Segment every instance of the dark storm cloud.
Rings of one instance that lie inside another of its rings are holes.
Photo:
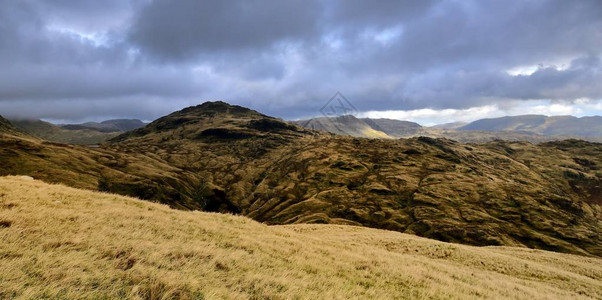
[[[0,1],[0,114],[65,119],[110,116],[133,116],[150,119],[197,102],[220,99],[252,107],[273,115],[290,118],[313,115],[335,91],[341,91],[361,110],[391,110],[429,108],[466,108],[481,105],[515,103],[520,100],[546,99],[570,103],[581,98],[602,99],[602,52],[602,3],[598,1],[535,0],[531,1],[370,1],[348,0],[316,1],[239,0],[225,1],[167,0],[107,1],[4,1]],[[532,69],[527,74],[512,76],[508,69]]]
[[[319,36],[318,28],[323,9],[316,0],[295,0],[291,1],[267,0],[198,1],[194,0],[182,0],[178,1],[158,0],[143,8],[132,27],[131,38],[142,50],[165,59],[187,59],[203,53],[218,51],[238,52],[249,49],[261,49],[268,48],[279,42],[311,39]]]

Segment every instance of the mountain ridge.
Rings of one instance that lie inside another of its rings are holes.
[[[494,142],[480,146],[467,146],[450,140],[421,137],[404,140],[383,139],[379,140],[348,137],[290,128],[282,131],[259,131],[249,127],[250,122],[267,117],[254,111],[235,109],[238,113],[229,113],[230,106],[224,103],[211,103],[184,109],[164,117],[142,129],[125,134],[111,141],[108,147],[117,151],[152,152],[179,168],[185,168],[209,180],[222,191],[229,204],[240,209],[241,214],[269,224],[310,223],[335,223],[361,225],[413,233],[441,240],[483,245],[520,244],[547,249],[582,251],[563,243],[552,242],[550,234],[539,235],[544,227],[533,223],[519,230],[513,224],[517,211],[507,215],[497,208],[476,213],[471,211],[483,205],[478,195],[486,190],[510,195],[513,200],[497,198],[505,206],[519,198],[521,205],[529,205],[529,215],[538,205],[528,204],[532,196],[543,201],[537,190],[546,191],[557,203],[546,203],[548,217],[555,210],[559,219],[565,218],[562,205],[580,203],[570,215],[593,208],[599,214],[598,197],[588,203],[590,195],[597,195],[598,190],[594,187],[602,175],[593,170],[587,182],[565,183],[574,171],[556,171],[553,178],[543,173],[559,166],[541,164],[535,171],[524,166],[532,153],[561,156],[557,144],[534,145],[527,143]],[[485,229],[473,224],[465,227],[465,218],[483,218],[501,227]],[[599,156],[595,150],[587,151],[586,160],[598,165]],[[591,241],[581,245],[596,254],[602,250]],[[599,236],[600,225],[592,224],[586,226],[593,236]],[[363,199],[359,207],[341,198]],[[533,185],[533,191],[515,186],[517,182]],[[558,162],[566,165],[577,164],[572,160],[559,157]],[[565,186],[562,193],[555,194],[553,184]],[[465,212],[457,213],[453,207],[466,205]],[[583,149],[597,149],[598,145],[585,143]],[[423,183],[431,175],[434,185]],[[471,200],[461,194],[476,193]],[[575,194],[569,201],[565,193]],[[378,198],[379,205],[368,204]],[[571,153],[581,148],[568,147]],[[465,214],[477,214],[471,217],[460,217]],[[491,182],[488,176],[498,178]],[[576,190],[569,190],[572,183]],[[444,189],[448,196],[440,194]]]
[[[343,135],[371,138],[407,138],[423,136],[438,138],[448,138],[465,143],[480,143],[498,140],[519,141],[526,141],[537,143],[577,138],[594,142],[602,142],[602,117],[583,118],[579,119],[599,124],[599,132],[597,126],[592,126],[588,129],[591,134],[587,136],[578,135],[581,125],[573,125],[565,127],[559,122],[556,127],[546,131],[535,128],[545,123],[547,117],[538,115],[529,115],[522,117],[503,117],[504,120],[529,119],[537,122],[528,126],[509,126],[489,127],[481,125],[484,123],[499,122],[498,119],[487,119],[479,120],[469,124],[457,123],[444,124],[430,127],[424,127],[416,123],[391,119],[383,119],[357,118],[351,115],[335,117],[321,117],[305,120],[293,121],[294,123],[307,128]],[[571,117],[554,117],[550,120],[575,120]],[[564,128],[570,129],[563,132]]]
[[[124,132],[140,128],[147,124],[138,119],[110,119],[105,121],[97,122],[89,122],[78,124],[64,124],[58,125],[64,129],[73,130],[82,130],[80,129],[96,130],[102,132]]]
[[[377,139],[357,138],[310,130],[245,108],[212,102],[174,112],[142,128],[125,133],[97,148],[50,144],[44,141],[33,141],[0,135],[0,175],[25,175],[70,185],[136,197],[168,204],[175,208],[235,213],[269,224],[325,223],[364,226],[403,232],[444,241],[476,245],[501,245],[526,247],[587,255],[602,256],[599,240],[602,235],[602,189],[602,145],[575,140],[534,145],[526,142],[495,141],[483,144],[464,144],[448,139],[421,137],[406,139]]]
[[[99,144],[119,134],[115,132],[104,132],[97,130],[79,126],[76,128],[66,128],[47,122],[40,120],[15,119],[10,122],[22,132],[50,141],[59,143],[84,145],[91,144]]]
[[[508,116],[497,118],[491,118],[478,120],[458,128],[461,130],[477,130],[500,131],[507,131],[512,130],[552,136],[562,135],[569,136],[575,136],[598,137],[602,136],[602,116],[579,117],[571,116],[559,116],[531,115],[521,115],[519,116]]]

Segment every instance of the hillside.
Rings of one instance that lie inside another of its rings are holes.
[[[84,129],[97,131],[104,132],[125,132],[143,127],[147,124],[137,119],[113,119],[100,122],[90,122],[79,124],[68,124],[60,125],[62,128],[70,130],[80,130]]]
[[[441,240],[479,245],[518,245],[565,252],[602,255],[602,246],[599,242],[602,231],[600,191],[602,156],[601,145],[567,141],[560,149],[555,143],[538,146],[527,143],[496,142],[491,144],[468,146],[446,139],[417,138],[402,140],[378,140],[336,136],[301,129],[247,109],[220,102],[212,102],[182,110],[160,119],[143,128],[118,136],[108,147],[113,151],[125,153],[153,153],[174,167],[190,171],[218,188],[227,207],[259,221],[272,224],[309,223],[353,224],[400,231]],[[546,157],[545,162],[535,157]]]
[[[357,137],[380,138],[393,138],[383,131],[375,128],[361,119],[359,119],[351,115],[346,115],[333,118],[329,118],[325,117],[306,120],[295,121],[294,123],[303,127],[314,130],[318,130],[343,135],[347,135]]]
[[[88,144],[99,144],[107,140],[116,136],[122,132],[104,132],[97,130],[84,127],[72,128],[65,128],[40,120],[27,120],[23,119],[19,120],[15,119],[10,121],[15,127],[24,132],[46,140],[59,143],[87,145]]]
[[[515,141],[525,141],[537,143],[556,141],[575,138],[595,142],[602,142],[602,135],[596,132],[596,127],[591,131],[596,133],[588,136],[580,136],[578,130],[564,131],[564,127],[560,126],[554,131],[525,130],[525,127],[513,126],[483,126],[479,125],[486,120],[477,121],[472,124],[458,123],[452,123],[429,127],[424,127],[412,122],[388,119],[357,118],[350,115],[329,118],[323,117],[292,122],[309,129],[356,137],[375,138],[408,138],[424,136],[434,138],[446,138],[465,143],[485,143],[498,140]]]
[[[209,102],[172,113],[144,127],[119,136],[100,148],[57,145],[42,141],[0,135],[0,175],[28,175],[48,181],[82,188],[97,189],[164,203],[176,208],[237,213],[268,224],[326,223],[359,225],[402,232],[445,241],[475,245],[497,245],[518,246],[581,254],[602,256],[602,188],[602,145],[573,140],[538,145],[522,142],[492,142],[481,145],[467,145],[445,139],[419,138],[393,140],[356,138],[312,131],[254,111],[222,102]]]
[[[464,126],[468,124],[467,122],[458,121],[458,122],[445,123],[436,125],[431,127],[431,128],[442,129],[457,129]]]
[[[139,141],[151,140],[155,142],[158,137],[164,142],[191,140],[196,141],[233,141],[250,138],[271,138],[276,137],[280,138],[293,137],[309,134],[309,131],[275,118],[264,115],[258,112],[244,107],[233,105],[220,101],[206,102],[200,105],[189,107],[158,119],[144,127],[122,134],[111,141],[115,142],[134,139],[140,137]]]
[[[478,120],[459,128],[462,130],[476,130],[499,131],[518,131],[544,135],[558,136],[556,135],[573,136],[602,137],[602,116],[576,118],[572,116],[557,116],[549,117],[541,115],[523,115],[521,116],[510,116],[498,118]]]
[[[86,191],[15,177],[2,177],[0,181],[0,263],[0,298],[33,299],[45,298],[88,299],[122,298],[145,299],[278,299],[285,298],[308,299],[347,299],[351,298],[398,299],[456,299],[479,298],[532,299],[582,299],[602,297],[602,260],[595,258],[509,247],[475,247],[444,243],[395,232],[348,226],[314,225],[267,226],[243,217],[208,213],[177,211],[160,205],[115,195]]]
[[[416,123],[412,122],[398,120],[388,119],[377,119],[363,118],[359,120],[361,120],[375,129],[383,132],[390,136],[395,137],[405,137],[409,136],[414,135],[422,130],[422,126]]]
[[[13,129],[14,130],[0,130],[0,176],[11,175],[26,175],[52,183],[62,183],[74,187],[96,190],[110,190],[116,193],[135,196],[148,200],[159,201],[181,209],[198,209],[203,207],[194,198],[195,187],[200,185],[200,181],[193,173],[174,167],[152,155],[118,153],[104,148],[93,148],[76,145],[69,145],[46,141]],[[202,195],[205,202],[212,200],[213,190],[211,184],[203,183],[204,190]]]

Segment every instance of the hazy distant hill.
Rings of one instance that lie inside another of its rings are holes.
[[[80,124],[70,124],[60,125],[62,128],[70,130],[78,130],[85,129],[94,130],[102,132],[124,132],[132,130],[143,127],[147,124],[137,119],[113,119],[100,122],[88,122]]]
[[[393,138],[414,136],[421,132],[422,126],[413,122],[388,119],[380,119],[360,118],[350,115],[341,116],[330,118],[326,117],[322,117],[305,120],[294,121],[294,123],[310,129],[324,131],[332,133],[357,137],[380,138]]]
[[[443,129],[457,129],[461,127],[465,126],[469,123],[465,122],[453,122],[449,123],[446,123],[433,126],[430,128]]]
[[[461,130],[475,130],[498,131],[516,131],[555,136],[557,135],[572,136],[602,137],[602,117],[599,116],[578,118],[573,116],[557,116],[549,117],[541,115],[523,115],[521,116],[510,116],[498,118],[478,120],[464,126],[457,128]]]
[[[16,120],[14,119],[10,121],[15,127],[24,132],[43,139],[54,142],[70,144],[98,144],[116,136],[122,132],[103,132],[86,128],[72,129],[66,129],[48,122],[37,120]]]
[[[410,135],[414,135],[422,130],[422,126],[418,124],[413,122],[397,120],[389,119],[377,119],[363,118],[359,120],[364,122],[373,128],[373,129],[381,131],[392,137],[405,137]]]
[[[351,115],[342,116],[331,118],[323,117],[306,120],[294,121],[294,123],[309,129],[325,131],[332,133],[352,136],[357,137],[384,138],[392,138],[382,128],[375,126],[371,126],[375,123],[370,124],[364,119],[359,119]]]
[[[60,143],[89,145],[90,144],[99,144],[124,132],[142,127],[147,124],[139,120],[133,119],[121,119],[109,120],[101,122],[91,122],[80,124],[75,124],[55,125],[41,120],[13,119],[10,122],[21,131],[46,140]]]
[[[424,127],[416,123],[405,121],[389,119],[374,119],[364,118],[360,119],[350,115],[330,118],[323,117],[306,120],[294,121],[294,123],[310,129],[323,131],[343,135],[347,135],[355,137],[380,138],[407,138],[423,136],[437,138],[447,138],[466,143],[484,143],[497,140],[518,141],[526,141],[537,143],[575,138],[596,142],[602,142],[602,137],[594,136],[564,135],[560,133],[556,135],[548,135],[536,132],[524,130],[516,130],[500,128],[500,130],[474,129],[460,129],[468,125],[464,123],[452,123],[431,127]]]

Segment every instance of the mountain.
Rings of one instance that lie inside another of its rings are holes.
[[[355,137],[380,138],[393,138],[413,136],[420,132],[422,127],[419,124],[411,122],[388,119],[357,118],[352,115],[345,115],[336,117],[323,117],[304,120],[294,121],[295,124],[314,130],[323,131],[343,135],[347,135]]]
[[[338,116],[340,117],[331,118],[325,117],[306,120],[295,121],[294,123],[313,130],[319,130],[337,134],[347,135],[357,137],[384,138],[392,138],[381,130],[375,128],[363,120],[350,115]]]
[[[85,145],[88,144],[99,144],[113,137],[117,136],[120,132],[104,132],[84,127],[67,129],[41,120],[14,119],[10,121],[15,127],[24,132],[49,141],[60,143]]]
[[[476,297],[535,298],[547,299],[564,298],[602,298],[602,259],[509,247],[474,247],[440,242],[395,232],[348,226],[314,225],[266,226],[245,217],[221,214],[175,211],[166,206],[111,194],[93,192],[16,177],[0,177],[0,226],[2,245],[0,252],[0,298],[63,299],[199,299],[215,298],[268,299],[368,298],[381,299],[430,298],[463,299]]]
[[[337,136],[306,130],[248,109],[221,102],[211,102],[173,113],[142,128],[124,134],[112,140],[107,147],[117,152],[152,153],[173,166],[190,171],[217,187],[227,204],[221,208],[234,207],[242,214],[270,224],[309,223],[332,223],[360,225],[412,233],[441,240],[481,245],[522,245],[546,249],[579,253],[602,253],[602,247],[591,239],[601,235],[599,190],[596,186],[602,179],[595,169],[585,168],[576,162],[584,159],[594,166],[602,164],[599,145],[573,141],[562,144],[533,145],[528,143],[495,142],[490,144],[468,146],[446,139],[418,138],[403,140],[379,140]],[[358,124],[353,118],[339,118],[339,124]],[[556,225],[545,225],[550,217],[557,221]],[[536,162],[538,157],[554,158],[543,162]],[[271,124],[267,128],[252,124]],[[579,222],[568,226],[575,217]],[[571,227],[568,232],[562,226]]]
[[[146,123],[135,119],[121,119],[109,120],[98,123],[96,122],[91,122],[80,124],[55,125],[41,120],[13,119],[10,122],[21,131],[46,140],[59,143],[85,145],[100,144],[124,132],[145,126]]]
[[[446,123],[433,126],[430,128],[441,129],[457,129],[461,127],[465,126],[469,123],[465,122],[453,122],[449,123]]]
[[[423,131],[422,126],[416,123],[412,122],[388,119],[381,119],[359,118],[352,115],[346,115],[337,117],[323,117],[304,120],[294,121],[294,123],[306,128],[343,135],[347,135],[355,137],[380,138],[394,138],[415,136]]]
[[[392,137],[405,137],[414,135],[422,130],[422,126],[416,123],[412,122],[396,120],[388,119],[376,119],[364,118],[360,119],[374,129],[381,131]]]
[[[573,116],[559,116],[549,117],[541,115],[524,115],[520,116],[510,116],[498,118],[478,120],[459,128],[462,130],[476,130],[499,131],[516,131],[555,136],[559,135],[570,136],[602,137],[602,117],[599,116],[578,118]]]
[[[132,130],[143,127],[147,124],[137,119],[113,119],[100,122],[90,122],[79,124],[69,124],[61,125],[62,128],[70,130],[80,130],[85,129],[98,131],[103,132],[124,132]]]
[[[576,138],[594,142],[602,142],[602,134],[586,136],[571,134],[562,135],[563,132],[572,132],[579,133],[578,130],[569,131],[560,126],[557,131],[540,132],[525,130],[526,127],[499,126],[497,130],[495,126],[473,126],[461,122],[445,124],[431,127],[423,127],[416,123],[406,121],[387,119],[373,119],[365,118],[361,119],[350,115],[329,118],[324,117],[298,121],[293,122],[306,128],[342,135],[347,135],[355,137],[378,138],[408,138],[424,136],[434,138],[447,138],[466,143],[484,143],[497,140],[518,141],[528,141],[534,143],[538,143]],[[591,131],[595,133],[596,129]]]
[[[0,135],[0,175],[25,175],[78,187],[95,189],[165,203],[176,208],[235,213],[269,224],[325,223],[364,226],[414,234],[443,241],[477,245],[496,245],[517,246],[581,254],[602,256],[602,246],[599,242],[602,235],[602,144],[573,140],[538,144],[501,141],[467,145],[452,140],[421,137],[406,139],[371,139],[337,135],[312,130],[242,107],[220,102],[207,102],[165,116],[141,128],[121,134],[99,148],[57,145],[41,141],[28,141]]]

